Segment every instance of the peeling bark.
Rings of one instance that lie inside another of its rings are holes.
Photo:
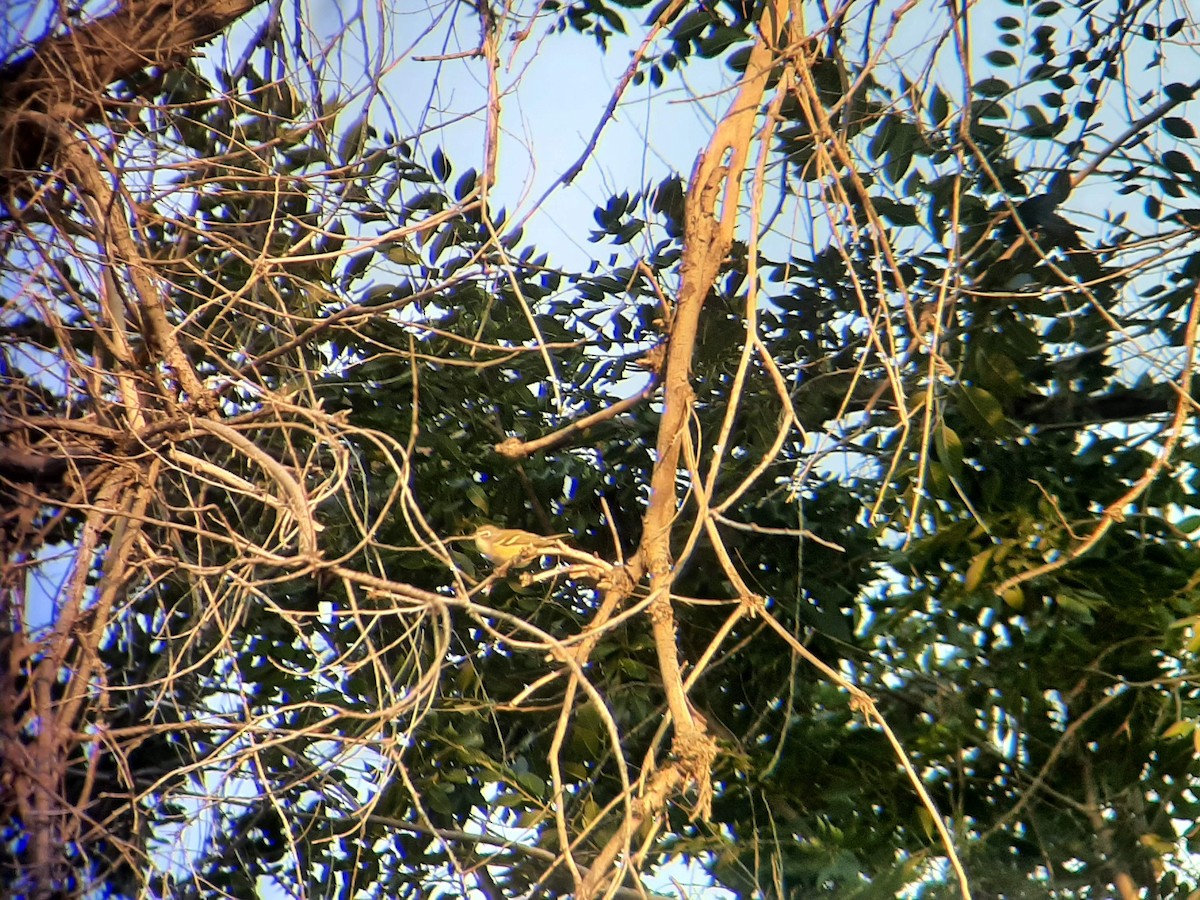
[[[62,125],[83,125],[99,120],[103,111],[105,87],[150,66],[169,68],[185,63],[197,46],[209,40],[264,0],[135,0],[124,4],[119,11],[43,42],[34,52],[0,71],[0,184],[11,185],[19,173],[40,170],[55,154],[56,140],[41,124],[47,115]]]

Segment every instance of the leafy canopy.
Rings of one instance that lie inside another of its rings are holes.
[[[360,8],[350,29],[330,29],[326,11],[229,4],[177,42],[208,43],[204,55],[153,55],[64,81],[82,94],[57,107],[41,72],[114,26],[114,18],[60,20],[7,63],[4,249],[9,265],[0,370],[6,400],[0,460],[7,565],[3,875],[12,891],[190,896],[701,896],[678,879],[704,878],[737,896],[1187,897],[1194,891],[1197,547],[1193,369],[1200,211],[1190,85],[1167,80],[1191,33],[1166,4],[1010,5],[960,18],[942,5],[583,3],[430,8],[424,20]],[[533,161],[560,176],[532,201],[507,160],[520,104],[587,57],[622,66],[629,63],[574,166],[533,145]],[[642,104],[667,116],[682,98],[704,123],[636,144],[645,176],[604,169],[609,135]],[[497,568],[470,539],[482,524],[560,536]],[[575,185],[608,195],[561,237],[546,225]],[[129,5],[123,34],[152,38],[166,26]],[[448,99],[458,66],[481,92]]]

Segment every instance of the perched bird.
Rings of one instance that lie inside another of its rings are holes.
[[[1082,229],[1057,212],[1058,205],[1065,197],[1061,191],[1035,195],[1015,206],[1015,216],[1007,216],[995,233],[1003,252],[988,262],[989,277],[982,283],[986,290],[1003,286],[1011,291],[1046,282],[1046,273],[1043,266],[1043,255],[1057,249],[1063,251],[1073,267],[1075,275],[1084,281],[1094,281],[1104,274],[1095,252],[1081,240],[1079,233]],[[1038,246],[1032,248],[1022,232],[1021,225]]]
[[[483,525],[474,532],[474,542],[478,552],[495,565],[499,566],[510,565],[514,563],[525,564],[554,548],[566,534],[545,536],[519,529],[500,528],[492,525]]]
[[[1028,232],[1041,242],[1066,250],[1078,249],[1083,246],[1079,236],[1080,227],[1073,224],[1057,212],[1058,198],[1050,194],[1040,194],[1024,201],[1015,207],[1016,214]],[[1008,222],[1005,227],[1011,237],[1015,237],[1020,233],[1014,223]]]

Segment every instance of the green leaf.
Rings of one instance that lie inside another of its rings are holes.
[[[436,147],[431,158],[431,169],[436,179],[443,182],[447,180],[451,174],[452,168],[446,156],[441,147]]]
[[[466,496],[471,505],[478,509],[485,515],[489,515],[489,504],[487,495],[480,486],[472,484],[466,489]]]
[[[617,232],[614,237],[614,243],[619,244],[627,244],[637,235],[641,233],[646,224],[643,220],[635,219],[624,224]]]
[[[1177,138],[1184,139],[1190,139],[1196,137],[1196,131],[1192,125],[1188,120],[1178,117],[1168,117],[1163,119],[1163,127],[1168,133]]]
[[[974,93],[980,96],[993,98],[1003,96],[1011,92],[1012,89],[1008,82],[998,78],[986,78],[976,83],[972,89]]]
[[[1194,170],[1193,164],[1190,158],[1182,152],[1174,150],[1168,150],[1162,154],[1162,162],[1167,169],[1178,174],[1188,174]]]
[[[1184,102],[1193,98],[1194,92],[1190,86],[1176,82],[1166,85],[1163,89],[1163,93],[1171,100],[1178,102]]]
[[[962,413],[973,422],[980,431],[990,438],[1003,434],[1008,430],[1007,421],[1000,403],[991,393],[982,388],[964,384],[960,389],[963,398]]]
[[[1007,400],[1015,399],[1026,395],[1031,390],[1024,376],[1010,357],[1001,351],[981,348],[974,354],[974,363],[979,375],[979,379],[984,387],[991,393],[996,394]]]
[[[990,546],[974,556],[968,565],[964,579],[964,590],[969,593],[977,590],[990,566],[993,557],[998,547]]]
[[[364,146],[367,130],[367,115],[363,112],[347,130],[338,145],[340,159],[346,162],[354,160],[359,154]]]
[[[933,122],[937,124],[943,123],[949,118],[950,110],[949,99],[939,86],[935,85],[931,95],[929,105],[930,117]]]
[[[343,283],[349,284],[361,277],[370,263],[376,257],[376,250],[373,248],[351,256],[342,271],[342,277]]]
[[[456,183],[454,190],[455,199],[460,202],[464,201],[474,190],[477,180],[477,174],[474,169],[470,169],[460,177]]]
[[[1055,597],[1056,604],[1073,619],[1078,622],[1089,624],[1094,622],[1093,610],[1096,605],[1096,596],[1085,592],[1076,592],[1060,591]]]
[[[1175,523],[1175,527],[1185,534],[1192,534],[1200,529],[1200,515],[1191,515],[1184,518]]]
[[[697,7],[680,18],[671,32],[672,39],[678,42],[690,41],[698,37],[713,21],[713,14],[706,7]]]
[[[1196,722],[1191,720],[1182,719],[1175,722],[1162,732],[1162,738],[1168,740],[1179,737],[1185,737],[1191,735],[1196,729]]]
[[[1172,218],[1182,222],[1190,227],[1200,227],[1200,209],[1194,208],[1179,209]]]
[[[897,202],[887,197],[874,197],[871,201],[873,207],[878,214],[897,226],[914,226],[918,224],[917,211],[915,207]]]
[[[1055,133],[1054,124],[1047,119],[1039,106],[1027,105],[1021,108],[1028,123],[1020,129],[1020,133],[1028,137],[1039,138],[1053,137]]]
[[[422,261],[421,257],[407,242],[399,241],[381,245],[380,249],[390,261],[403,265],[419,265]]]
[[[365,294],[361,302],[365,306],[370,306],[381,305],[392,301],[394,298],[398,289],[396,284],[377,284],[370,287]]]
[[[963,470],[963,444],[957,433],[952,428],[940,422],[934,431],[935,445],[937,449],[939,459],[953,478],[961,478]]]
[[[889,114],[884,116],[878,125],[875,132],[867,148],[867,155],[874,160],[880,160],[889,147],[895,135],[895,131],[899,121],[894,115]]]
[[[1014,585],[1004,591],[1001,595],[1002,601],[1010,608],[1018,612],[1024,610],[1026,602],[1026,598],[1023,588],[1019,585]]]

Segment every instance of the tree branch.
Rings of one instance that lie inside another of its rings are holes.
[[[169,68],[183,64],[199,44],[205,43],[264,0],[128,0],[117,12],[44,41],[33,53],[0,70],[0,185],[5,189],[17,172],[38,170],[54,155],[57,142],[36,121],[36,114],[50,115],[62,125],[82,125],[100,120],[106,86],[150,66]]]

